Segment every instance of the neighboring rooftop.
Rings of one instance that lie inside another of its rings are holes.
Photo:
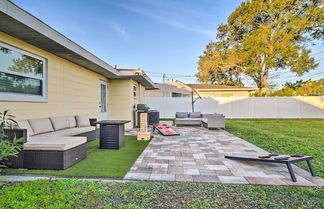
[[[74,63],[112,79],[118,79],[124,76],[124,74],[82,47],[69,39],[34,16],[16,5],[10,1],[6,0],[0,0],[0,31],[17,38],[28,43]],[[127,77],[136,80],[141,80],[146,88],[154,88],[154,83],[149,78],[149,77],[142,73],[143,74],[129,75]]]
[[[160,89],[162,91],[176,93],[188,95],[191,94],[191,90],[192,91],[190,87],[184,84],[176,82],[167,82],[165,83],[158,83],[154,84],[154,85],[156,89]]]
[[[249,91],[254,91],[255,89],[256,88],[249,87],[233,86],[222,85],[208,84],[189,84],[187,85],[194,89],[200,89],[217,90],[226,90]]]

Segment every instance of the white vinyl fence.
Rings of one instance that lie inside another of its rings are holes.
[[[194,106],[195,110],[206,114],[215,112],[224,114],[228,118],[324,118],[324,96],[303,96],[299,97],[211,97],[199,99],[196,102]],[[146,103],[150,108],[152,110],[156,110],[160,111],[160,118],[174,118],[176,112],[191,112],[191,98],[182,97],[182,98],[156,97],[146,98]]]

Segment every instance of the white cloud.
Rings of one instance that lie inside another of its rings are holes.
[[[114,31],[125,40],[128,40],[130,37],[127,31],[124,26],[123,26],[119,23],[115,21],[109,21],[108,23],[108,27]]]
[[[117,3],[113,3],[114,5],[126,10],[130,11],[139,15],[147,17],[152,19],[163,24],[167,25],[184,30],[197,33],[206,35],[211,36],[214,34],[214,31],[207,30],[196,27],[190,26],[181,22],[177,21],[173,18],[167,17],[151,12],[147,10],[141,9],[135,7],[129,6],[122,4]]]

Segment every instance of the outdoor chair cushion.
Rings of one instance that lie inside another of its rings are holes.
[[[188,118],[189,116],[188,117],[188,112],[176,112],[176,118]]]
[[[200,112],[190,112],[189,115],[190,118],[202,118],[202,113]]]
[[[31,136],[30,139],[31,140],[47,137],[49,138],[54,137],[58,137],[73,136],[87,132],[92,131],[96,129],[96,127],[92,126],[88,126],[90,127],[79,127],[60,130],[58,131],[41,134],[39,135]]]
[[[188,121],[202,121],[202,118],[188,118]]]
[[[54,131],[52,124],[49,118],[44,118],[40,119],[34,119],[28,120],[29,123],[31,127],[32,128],[35,135],[38,134],[50,132]]]
[[[19,120],[21,121],[17,121],[18,125],[18,127],[23,129],[27,129],[27,136],[31,136],[35,134],[34,133],[28,121],[29,120]]]
[[[68,128],[70,127],[68,117],[51,117],[50,119],[51,121],[55,131]]]
[[[207,120],[209,119],[205,118],[200,119],[203,121],[201,122],[207,123],[209,121]]]
[[[77,125],[76,119],[75,116],[69,116],[67,117],[69,122],[69,127],[72,128],[76,127]]]
[[[85,115],[77,115],[76,118],[77,123],[77,127],[86,127],[90,126],[90,124],[89,117]]]
[[[29,141],[23,145],[23,149],[26,150],[53,150],[62,151],[70,149],[85,143],[87,142],[87,138],[85,137],[44,137],[42,138],[34,139]]]

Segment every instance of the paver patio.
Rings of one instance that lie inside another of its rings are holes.
[[[309,172],[295,166],[293,166],[297,178],[297,182],[292,182],[287,169],[285,165],[268,163],[240,161],[227,159],[223,156],[234,153],[263,154],[268,154],[267,152],[252,144],[223,130],[209,130],[199,127],[177,127],[175,128],[180,134],[180,136],[165,137],[154,132],[154,138],[146,148],[126,175],[124,179],[133,180],[177,181],[196,182],[209,182],[222,183],[245,184],[284,185],[320,186],[324,186],[324,180],[318,177],[312,177]]]

